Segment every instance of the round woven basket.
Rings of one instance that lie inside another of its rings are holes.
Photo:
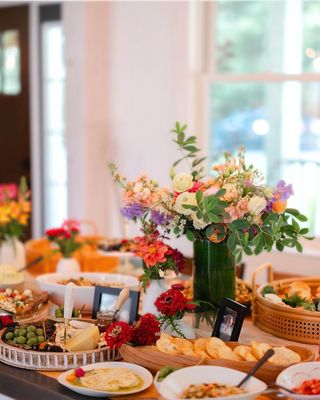
[[[6,364],[20,368],[32,370],[53,371],[62,371],[93,363],[119,360],[121,356],[118,350],[108,348],[104,347],[96,350],[76,352],[66,352],[62,353],[54,352],[45,352],[26,350],[6,344],[3,340],[0,339],[0,361]],[[3,329],[0,333],[0,338],[4,331]]]
[[[265,264],[258,268],[254,275],[253,280],[252,287],[256,288],[256,277],[259,272],[265,268],[269,268],[269,283],[262,286],[253,292],[252,317],[253,323],[263,330],[275,336],[285,339],[308,344],[318,344],[320,337],[320,312],[303,310],[287,307],[273,303],[263,297],[262,292],[265,286],[271,284],[275,290],[283,291],[289,287],[291,283],[298,280],[307,283],[310,287],[313,294],[320,285],[320,277],[305,277],[295,278],[273,281],[272,265]]]

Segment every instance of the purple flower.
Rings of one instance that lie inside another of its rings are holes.
[[[152,221],[158,225],[164,225],[171,221],[171,216],[167,215],[169,214],[160,213],[159,211],[153,210],[152,209],[150,217]]]
[[[141,218],[144,214],[144,210],[138,204],[134,203],[133,204],[122,208],[121,211],[122,216],[123,216],[128,219]]]
[[[288,199],[289,197],[294,194],[294,192],[291,184],[286,185],[285,181],[284,180],[280,180],[277,185],[276,188],[276,190],[274,196],[276,199],[280,199],[283,201],[289,200]]]

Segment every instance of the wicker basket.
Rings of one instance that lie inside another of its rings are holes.
[[[275,336],[285,339],[308,344],[318,344],[320,339],[320,312],[309,311],[291,308],[272,303],[263,297],[262,291],[266,284],[253,291],[252,310],[252,317],[253,323],[263,330]],[[253,276],[252,288],[256,288],[256,276],[263,270],[268,268],[269,272],[269,284],[273,286],[275,290],[283,290],[289,287],[292,282],[299,280],[308,284],[311,288],[312,294],[320,285],[320,277],[309,277],[293,278],[273,281],[272,265],[268,264],[264,264],[256,270]]]
[[[121,356],[118,350],[112,350],[105,347],[91,351],[71,352],[60,353],[52,352],[43,352],[26,350],[6,344],[3,340],[0,340],[0,361],[6,364],[20,368],[32,370],[53,371],[62,371],[94,363],[119,360]],[[2,335],[3,331],[1,331],[0,336]]]

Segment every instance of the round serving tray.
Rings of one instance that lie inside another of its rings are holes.
[[[120,353],[116,350],[112,350],[105,347],[99,349],[88,351],[59,353],[55,352],[45,352],[26,350],[6,344],[3,340],[0,339],[0,362],[23,369],[49,371],[62,371],[79,367],[85,365],[99,362],[119,360],[121,358]],[[4,331],[3,329],[0,333],[0,338]]]

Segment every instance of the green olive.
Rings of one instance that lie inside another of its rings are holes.
[[[36,335],[33,331],[29,331],[27,334],[27,338],[29,339],[37,337],[36,336]]]
[[[58,318],[63,318],[63,313],[62,309],[59,308],[55,310],[55,317]]]
[[[37,336],[43,336],[44,332],[43,333],[43,329],[39,328],[35,330],[37,331],[35,332]]]
[[[15,329],[14,332],[14,336],[17,337],[19,336],[19,329]]]
[[[26,336],[27,332],[28,331],[24,328],[23,328],[19,330],[19,337],[24,336]]]
[[[80,310],[76,309],[74,309],[72,313],[72,317],[77,318],[80,316]]]
[[[38,344],[39,343],[43,343],[45,341],[45,337],[43,336],[38,336],[37,339]]]
[[[19,336],[17,339],[17,343],[20,344],[24,344],[28,341],[27,340],[25,336]]]
[[[12,332],[7,332],[5,336],[6,340],[12,340],[14,337],[14,333]]]
[[[36,331],[36,327],[32,325],[31,325],[27,327],[27,332],[34,331]]]
[[[29,338],[27,341],[27,345],[31,345],[30,346],[37,344],[37,338],[33,337],[34,338]]]

